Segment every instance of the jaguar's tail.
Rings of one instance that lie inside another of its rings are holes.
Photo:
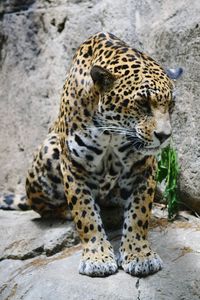
[[[29,210],[31,209],[29,205],[27,203],[27,199],[25,195],[21,194],[18,194],[10,193],[8,194],[0,194],[0,209],[5,210],[21,210],[26,211],[24,210]]]

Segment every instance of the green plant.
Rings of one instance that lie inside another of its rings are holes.
[[[169,146],[164,149],[161,152],[158,158],[157,183],[163,183],[165,187],[163,195],[166,200],[167,200],[168,212],[168,219],[172,219],[175,214],[177,213],[178,209],[178,200],[177,189],[179,174],[180,173],[177,156],[176,150]]]

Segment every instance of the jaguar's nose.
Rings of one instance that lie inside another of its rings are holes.
[[[156,137],[160,142],[162,145],[171,135],[171,133],[166,134],[165,132],[156,132],[155,130],[154,134]]]

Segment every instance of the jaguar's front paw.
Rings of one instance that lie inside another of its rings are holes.
[[[118,268],[116,263],[115,260],[106,260],[108,261],[99,260],[93,261],[95,260],[86,260],[88,261],[81,260],[79,267],[79,273],[93,277],[102,277],[110,275],[116,273]]]
[[[95,250],[96,249],[84,249],[83,251],[82,258],[79,265],[79,273],[93,277],[102,277],[110,275],[116,273],[118,268],[117,263],[116,263],[113,251],[106,249],[108,250],[104,252]]]
[[[150,251],[147,256],[146,252],[145,254],[140,253],[138,254],[124,254],[120,260],[118,265],[122,266],[125,272],[126,272],[134,276],[143,277],[157,272],[162,269],[163,265],[161,258],[154,252]]]

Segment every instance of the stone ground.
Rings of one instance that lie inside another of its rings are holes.
[[[152,219],[149,239],[153,247],[160,255],[164,262],[164,269],[158,273],[145,278],[132,277],[121,270],[115,275],[104,278],[92,278],[78,274],[78,266],[81,253],[81,247],[72,222],[50,221],[42,221],[35,212],[11,212],[0,211],[0,234],[1,238],[0,251],[0,300],[16,300],[20,299],[31,300],[41,299],[46,300],[99,300],[104,299],[117,300],[200,300],[200,220],[184,212],[174,223],[168,223],[164,212],[157,208]],[[118,239],[119,232],[111,232],[110,237],[115,246]]]

